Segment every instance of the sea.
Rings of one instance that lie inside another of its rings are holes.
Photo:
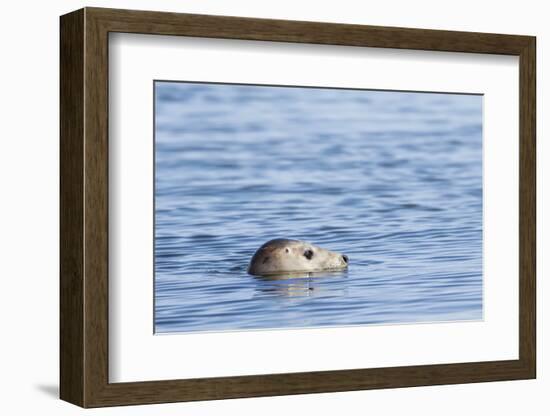
[[[188,82],[155,81],[155,129],[155,241],[154,294],[155,334],[260,330],[469,321],[483,319],[483,283],[482,256],[483,239],[482,148],[483,95],[367,90],[289,86],[242,85]],[[273,238],[296,238],[349,256],[349,267],[346,271],[275,279],[247,274],[247,266],[256,249]]]

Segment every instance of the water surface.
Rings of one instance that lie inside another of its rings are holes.
[[[472,95],[418,93],[163,82],[155,82],[155,329],[156,333],[287,328],[473,320],[482,319],[482,96]],[[279,280],[252,277],[246,273],[247,263],[261,243],[279,237],[302,239],[349,256],[351,265],[346,272]]]

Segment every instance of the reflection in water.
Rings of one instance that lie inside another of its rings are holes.
[[[186,332],[467,320],[482,319],[482,96],[464,95],[156,82],[155,157],[155,328],[157,332]],[[247,274],[247,263],[260,245],[276,237],[304,240],[351,257],[349,271],[335,275],[260,279]]]
[[[280,296],[293,297],[305,296],[309,297],[321,295],[325,296],[329,295],[336,296],[343,293],[342,287],[333,287],[321,284],[320,279],[330,279],[345,278],[347,274],[347,271],[340,271],[316,273],[309,272],[307,273],[290,273],[277,275],[263,276],[254,276],[259,282],[256,290],[261,293],[275,294]]]

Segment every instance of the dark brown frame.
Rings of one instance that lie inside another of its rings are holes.
[[[91,8],[86,8],[61,16],[61,89],[60,94],[61,128],[60,304],[60,395],[63,400],[85,407],[92,407],[342,391],[536,378],[535,255],[536,244],[535,109],[536,39],[529,36],[444,31],[262,19]],[[108,38],[109,32],[117,32],[340,45],[511,55],[519,56],[520,73],[519,134],[520,170],[519,335],[519,360],[514,360],[281,374],[123,383],[109,383],[108,374]]]

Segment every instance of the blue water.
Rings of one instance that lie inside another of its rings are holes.
[[[474,320],[482,319],[482,96],[442,94],[155,82],[155,327],[156,333],[286,328]],[[262,243],[276,237],[301,239],[350,256],[350,268],[345,272],[302,278],[271,280],[246,274],[247,262]]]

